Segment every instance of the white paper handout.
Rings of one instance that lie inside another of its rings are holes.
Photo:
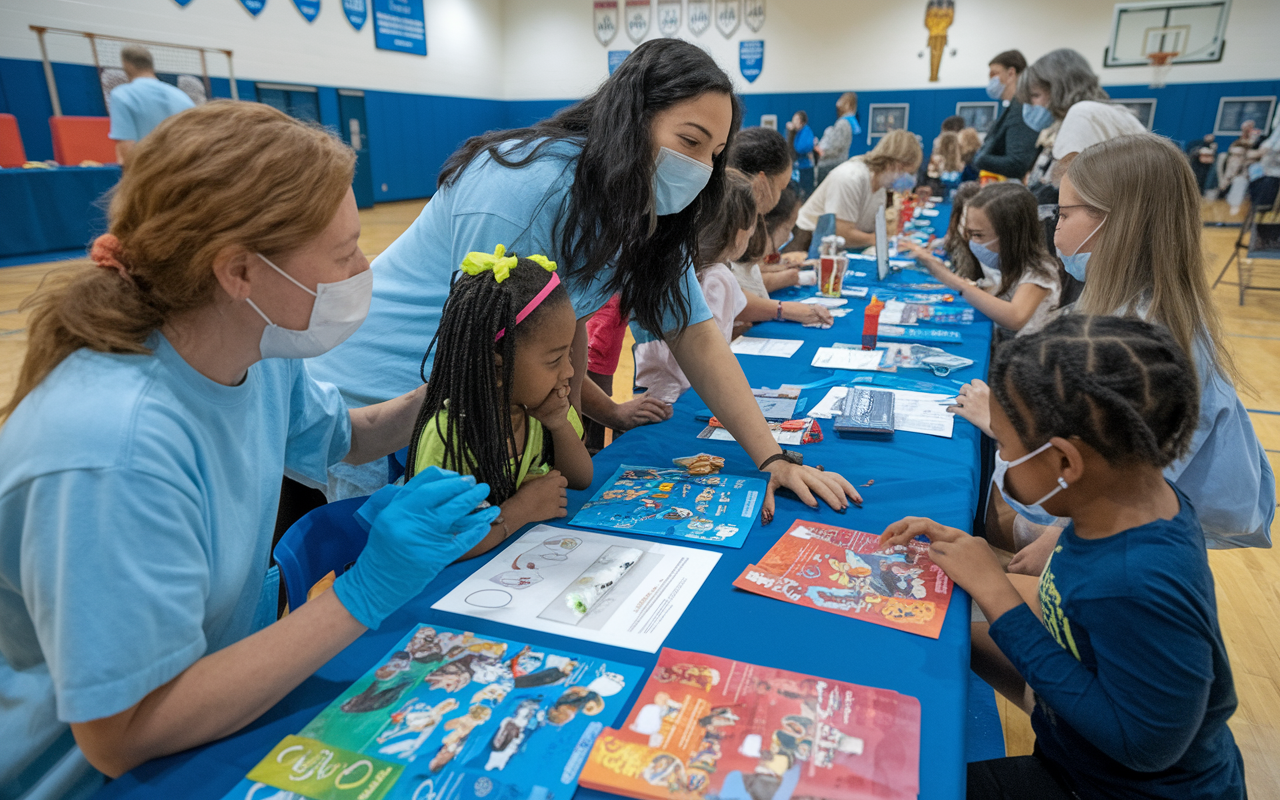
[[[752,355],[788,358],[795,354],[804,343],[803,340],[779,339],[774,339],[740,336],[731,343],[731,351],[738,355]]]
[[[806,304],[822,305],[830,309],[840,308],[848,303],[848,299],[842,297],[838,298],[819,296],[813,296],[802,300],[799,302]]]
[[[947,405],[941,402],[954,395],[918,392],[874,386],[875,389],[891,391],[895,395],[894,412],[894,430],[900,432],[912,432],[949,438],[953,436],[954,414],[946,411]],[[807,416],[819,419],[831,419],[837,414],[837,405],[844,397],[848,390],[844,385],[831,388],[825,397],[808,412]]]
[[[539,524],[472,574],[431,608],[553,634],[656,653],[719,559],[717,552]]]
[[[878,324],[898,325],[902,323],[906,304],[899,300],[887,300],[879,316]]]
[[[883,353],[876,350],[865,351],[860,349],[820,347],[810,365],[817,368],[836,369],[861,370],[878,370]]]

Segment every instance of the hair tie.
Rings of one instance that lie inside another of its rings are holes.
[[[96,238],[91,247],[89,256],[98,268],[114,270],[122,278],[133,282],[120,258],[124,252],[121,242],[114,234],[106,233]]]
[[[519,259],[515,256],[505,256],[505,245],[498,244],[493,254],[475,251],[468,253],[461,265],[461,270],[472,277],[487,271],[493,272],[496,282],[502,283],[509,277],[511,269],[517,265]]]

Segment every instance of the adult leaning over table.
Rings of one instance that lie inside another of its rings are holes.
[[[707,308],[692,268],[700,223],[714,215],[723,193],[726,152],[739,126],[741,112],[730,79],[700,47],[677,39],[660,39],[641,44],[590,97],[529,128],[494,132],[470,139],[444,163],[437,192],[411,227],[375,261],[373,304],[366,324],[345,344],[308,365],[317,377],[335,383],[353,407],[383,401],[419,386],[431,364],[423,359],[437,327],[453,274],[469,251],[493,252],[498,244],[517,254],[543,253],[560,265],[578,319],[570,400],[588,416],[612,427],[633,427],[609,418],[612,402],[594,382],[586,381],[587,319],[614,294],[620,295],[620,313],[666,339],[691,384],[760,469],[771,473],[763,513],[772,514],[774,489],[785,486],[813,507],[816,495],[838,509],[859,496],[844,477],[793,462],[773,438],[740,367]],[[330,496],[368,493],[386,481],[385,471],[333,471]]]
[[[326,592],[276,623],[277,586],[267,576],[282,471],[320,484],[335,460],[370,461],[407,444],[420,400],[416,393],[365,409],[347,410],[334,387],[311,379],[301,359],[334,346],[361,323],[369,303],[369,266],[357,245],[360,224],[351,188],[355,154],[330,134],[261,104],[218,101],[170,117],[137,145],[109,206],[109,231],[93,245],[94,266],[76,267],[56,277],[31,298],[28,348],[14,396],[0,416],[0,526],[0,785],[6,798],[80,798],[142,762],[224,737],[254,720],[349,643],[425,588],[436,574],[485,535],[496,509],[471,514],[489,488],[439,470],[405,488],[375,517],[361,558]]]

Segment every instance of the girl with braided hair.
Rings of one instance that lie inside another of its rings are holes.
[[[587,489],[593,477],[592,462],[582,439],[582,424],[568,397],[573,368],[570,355],[576,324],[570,297],[560,280],[555,263],[540,255],[516,257],[499,244],[494,254],[472,252],[463,261],[442,312],[440,323],[423,363],[435,352],[426,391],[411,441],[406,479],[435,467],[475,477],[490,487],[488,503],[502,507],[487,536],[464,555],[470,557],[489,551],[525,524],[566,516],[566,488]]]
[[[1030,715],[1037,743],[1035,755],[969,764],[968,798],[1244,798],[1243,760],[1227,723],[1237,705],[1231,670],[1217,619],[1213,580],[1195,508],[1163,470],[1186,453],[1196,435],[1199,389],[1194,368],[1184,349],[1166,329],[1131,317],[1073,315],[1057,320],[1039,333],[1014,339],[999,350],[991,369],[990,425],[999,449],[996,484],[1012,504],[1031,502],[1069,520],[1039,580],[1005,573],[985,540],[914,516],[890,525],[881,536],[882,547],[905,544],[918,535],[929,537],[931,559],[973,597],[988,622],[974,624],[972,661],[975,672]]]

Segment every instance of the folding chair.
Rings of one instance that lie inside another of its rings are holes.
[[[355,561],[367,542],[367,531],[355,520],[355,513],[368,498],[359,497],[334,502],[313,509],[291,526],[276,545],[273,554],[284,582],[289,610],[295,611],[306,602],[308,590],[330,572],[340,575]]]
[[[49,119],[55,161],[61,165],[75,166],[86,160],[96,161],[103,164],[116,163],[115,143],[109,138],[110,122],[109,117],[63,116]]]
[[[13,114],[0,114],[0,168],[8,168],[21,167],[27,160],[17,121]]]
[[[1237,268],[1237,282],[1226,281],[1227,285],[1238,285],[1238,305],[1244,305],[1245,291],[1280,291],[1280,286],[1251,286],[1255,266],[1251,263],[1255,260],[1280,261],[1280,219],[1276,219],[1274,195],[1269,205],[1252,202],[1241,227],[1231,255],[1214,282],[1213,289],[1222,281],[1233,261]]]

